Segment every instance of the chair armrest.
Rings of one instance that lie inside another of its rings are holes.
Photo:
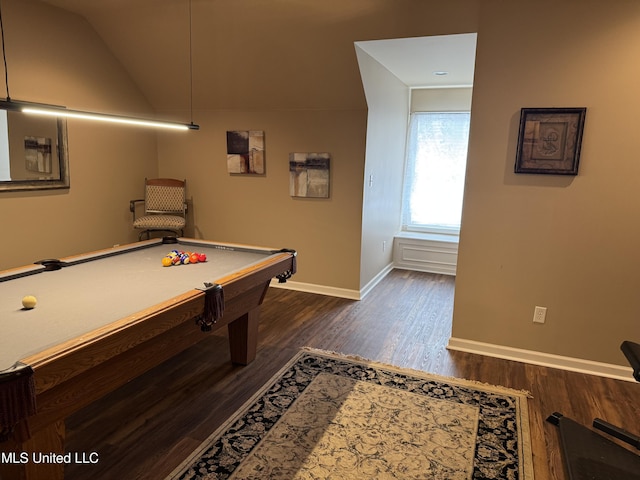
[[[142,202],[144,202],[144,199],[135,199],[137,200],[132,200],[131,199],[129,209],[132,214],[134,222],[136,218],[135,212],[136,210],[136,204]]]
[[[139,199],[135,200],[131,200],[130,203],[130,211],[133,212],[134,212],[136,204],[136,203],[145,201],[143,200],[145,199]]]

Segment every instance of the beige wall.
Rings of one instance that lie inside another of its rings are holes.
[[[293,280],[313,288],[329,287],[341,295],[355,297],[391,260],[392,237],[399,225],[400,192],[404,149],[404,125],[408,102],[408,90],[394,79],[404,101],[401,107],[376,93],[381,102],[374,106],[365,95],[354,42],[374,39],[472,31],[476,24],[476,1],[458,0],[436,10],[429,8],[437,2],[404,1],[401,9],[394,1],[330,0],[312,5],[302,0],[281,4],[259,0],[194,3],[194,118],[203,128],[194,138],[160,137],[160,174],[187,177],[197,235],[234,242],[285,245],[299,251],[299,272]],[[331,199],[291,199],[288,195],[287,154],[294,152],[331,152]],[[264,178],[233,178],[226,173],[224,134],[227,129],[265,130],[267,174]],[[137,11],[121,25],[119,38],[111,37],[114,50],[121,51],[142,85],[155,83],[148,78],[153,67],[143,59],[133,60],[121,45],[125,38],[133,37]],[[179,111],[170,109],[183,94],[179,88],[176,99],[158,99],[155,88],[150,89],[152,101],[176,116]],[[163,5],[178,19],[183,18],[179,5]],[[145,10],[157,29],[159,10]],[[159,31],[146,34],[145,43],[161,36]],[[179,85],[178,72],[170,75],[170,82]],[[372,188],[367,187],[369,175],[375,176]],[[372,116],[370,109],[375,109],[379,116]]]
[[[141,195],[141,178],[158,173],[188,179],[193,235],[233,241],[291,247],[300,250],[300,282],[357,291],[384,258],[376,256],[370,265],[366,248],[368,226],[390,223],[388,211],[371,209],[365,194],[367,107],[354,48],[354,41],[478,31],[478,39],[469,158],[452,335],[459,338],[624,365],[618,342],[638,335],[640,312],[637,239],[640,204],[637,188],[640,166],[635,157],[635,117],[638,107],[640,4],[635,0],[438,1],[382,0],[272,2],[194,1],[194,118],[203,130],[186,134],[152,134],[139,130],[69,122],[71,189],[63,192],[0,193],[3,256],[1,268],[23,264],[38,258],[76,253],[132,239],[127,200]],[[90,2],[93,23],[100,36],[81,18],[30,1],[4,0],[3,4],[12,97],[98,110],[152,112],[184,118],[188,101],[183,44],[170,41],[172,34],[186,38],[186,18],[173,0],[122,2]],[[579,176],[572,178],[512,174],[520,107],[585,105],[588,109]],[[288,194],[287,158],[291,151],[328,151],[332,154],[331,199],[322,201],[291,199]],[[224,132],[228,129],[261,129],[266,134],[267,176],[251,178],[230,177],[225,170]],[[531,324],[535,304],[549,307],[546,325]]]
[[[70,175],[71,189],[30,192],[0,192],[0,223],[2,230],[0,269],[20,266],[44,258],[55,258],[110,246],[133,240],[128,201],[142,194],[142,179],[157,172],[155,132],[69,120],[68,125]],[[122,112],[151,112],[150,107],[121,66],[86,21],[75,15],[33,1],[3,0],[2,5],[11,98],[64,105],[75,108]]]
[[[366,126],[365,112],[359,110],[303,111],[198,111],[197,117],[202,129],[194,136],[159,135],[159,167],[161,175],[187,179],[188,201],[190,205],[188,234],[218,241],[297,249],[298,253],[298,272],[292,281],[349,290],[356,289],[359,281],[360,216],[362,201],[362,159]],[[289,156],[290,152],[327,152],[331,153],[330,170],[330,199],[289,197]],[[265,132],[266,176],[229,175],[226,163],[226,130],[261,130]]]
[[[512,2],[482,1],[473,98],[469,155],[456,288],[453,336],[488,343],[628,366],[618,348],[623,339],[640,339],[640,284],[638,239],[640,235],[640,197],[638,190],[640,167],[637,157],[636,113],[640,107],[637,87],[640,76],[640,3],[633,1],[602,2],[594,0]],[[513,174],[520,108],[525,107],[588,107],[578,177]],[[548,307],[546,325],[532,324],[535,305]]]

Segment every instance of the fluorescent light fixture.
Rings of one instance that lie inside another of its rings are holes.
[[[4,29],[2,19],[2,13],[0,8],[0,39],[2,42],[2,58],[4,65],[6,94],[6,100],[0,100],[0,108],[8,110],[17,110],[29,114],[48,115],[46,116],[73,118],[87,120],[95,120],[130,125],[159,128],[164,128],[182,130],[199,130],[199,126],[193,123],[186,124],[174,122],[161,121],[150,119],[130,117],[118,115],[89,112],[67,109],[61,106],[44,104],[35,102],[14,101],[10,99],[6,53],[6,45],[4,39]],[[191,0],[189,0],[189,51],[190,85],[192,85],[191,60]],[[190,92],[191,100],[191,113],[193,113],[192,98],[192,87]]]
[[[79,111],[34,104],[20,105],[20,109],[23,113],[43,115],[58,117],[72,118],[88,120],[106,121],[107,122],[141,126],[182,130],[198,130],[199,126],[192,123],[186,124],[131,117],[107,114]]]

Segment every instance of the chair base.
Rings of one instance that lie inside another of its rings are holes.
[[[142,240],[144,235],[146,234],[146,239],[151,239],[150,234],[153,232],[158,232],[171,233],[175,236],[183,236],[184,234],[183,230],[161,229],[145,229],[139,233],[139,241],[141,241]]]

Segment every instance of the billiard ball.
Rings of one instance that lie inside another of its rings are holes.
[[[37,301],[36,297],[31,295],[26,295],[22,300],[22,304],[25,309],[33,309],[36,305]]]

